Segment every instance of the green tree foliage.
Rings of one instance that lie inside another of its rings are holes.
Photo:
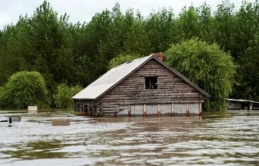
[[[254,38],[250,40],[248,44],[248,48],[247,48],[244,53],[246,55],[242,57],[241,62],[244,64],[239,68],[239,72],[242,73],[247,73],[242,75],[241,76],[241,83],[239,86],[241,94],[239,95],[243,98],[245,98],[258,101],[259,99],[259,86],[258,82],[259,78],[259,72],[258,68],[259,64],[259,53],[258,55],[259,49],[259,33],[257,33],[254,37]]]
[[[198,13],[200,28],[200,36],[199,38],[209,43],[215,42],[214,39],[214,34],[218,32],[215,32],[215,30],[214,23],[215,25],[215,20],[211,13],[211,7],[207,4],[205,3],[202,5],[197,9]]]
[[[22,32],[25,27],[25,24],[26,20],[21,18],[20,19],[16,26],[11,25],[7,26],[5,30],[4,29],[0,38],[0,85],[3,85],[13,73],[20,70],[20,67],[24,59],[20,57],[18,51],[17,53],[17,48],[21,47],[24,41],[18,40],[17,41],[18,38],[23,39],[24,35],[23,36]]]
[[[22,55],[25,62],[25,66],[21,69],[28,70],[35,70],[41,72],[45,79],[46,79],[48,88],[53,89],[57,88],[55,86],[56,83],[67,81],[71,81],[73,59],[72,55],[71,44],[71,40],[72,38],[66,29],[67,16],[65,15],[58,19],[57,13],[53,11],[49,4],[45,0],[42,5],[36,9],[33,16],[28,20],[28,27],[25,31],[26,39],[25,43],[19,52],[23,53]]]
[[[135,20],[133,24],[130,27],[129,31],[128,31],[124,40],[124,49],[125,49],[124,53],[127,54],[137,54],[146,55],[150,53],[150,43],[148,39],[148,35],[146,34],[144,25],[143,24],[143,19],[139,12],[137,19],[136,17]]]
[[[47,90],[46,86],[45,81],[41,74],[37,72],[33,71],[30,72],[26,71],[21,71],[23,72],[18,72],[12,75],[8,81],[2,89],[2,91],[0,95],[0,104],[2,108],[25,108],[30,105],[46,106],[48,103],[47,94]]]
[[[231,55],[221,50],[217,44],[210,45],[202,41],[197,38],[193,38],[193,39],[181,42],[181,43],[173,45],[165,52],[166,56],[166,62],[172,67],[176,69],[193,82],[210,94],[211,98],[205,103],[205,110],[212,110],[216,111],[221,110],[225,108],[225,98],[228,96],[232,89],[233,79],[235,71],[235,67],[232,60]]]
[[[57,13],[53,11],[49,4],[45,0],[42,5],[36,9],[32,17],[21,17],[16,25],[17,26],[8,26],[4,32],[2,39],[6,45],[3,45],[4,54],[1,58],[1,62],[6,63],[8,68],[11,68],[2,74],[5,79],[15,72],[24,70],[31,71],[37,71],[41,73],[45,79],[47,86],[51,93],[55,92],[56,84],[67,81],[69,82],[73,82],[74,72],[74,60],[72,54],[72,37],[68,30],[67,15],[61,16],[59,20]],[[4,70],[4,65],[0,63],[0,70]]]
[[[73,108],[74,105],[73,100],[70,99],[77,93],[83,89],[82,87],[77,85],[78,86],[73,86],[69,87],[68,85],[64,84],[60,84],[59,86],[58,84],[58,89],[56,94],[54,95],[55,103],[58,108]]]
[[[199,14],[196,8],[192,6],[191,6],[187,9],[188,8],[183,8],[182,12],[179,15],[179,19],[177,19],[177,22],[176,22],[179,35],[180,37],[181,35],[181,39],[190,39],[193,37],[200,37],[201,35],[201,26],[199,18]]]
[[[113,68],[114,67],[127,62],[131,62],[133,60],[141,57],[141,55],[137,54],[131,54],[129,55],[120,55],[112,59],[109,63],[109,69]]]
[[[80,78],[81,80],[87,78],[84,82],[81,82],[81,84],[86,85],[90,83],[105,72],[107,71],[110,60],[122,54],[148,54],[150,53],[148,36],[147,37],[143,23],[143,18],[140,13],[135,14],[132,9],[127,10],[124,15],[120,10],[120,6],[117,2],[111,11],[105,10],[102,12],[95,15],[90,22],[82,25],[77,25],[75,29],[76,38],[75,43],[74,55],[76,60],[79,65],[81,70],[77,70],[76,72],[81,71],[80,75],[85,76]]]
[[[259,98],[258,88],[256,82],[258,82],[258,76],[259,67],[257,62],[258,54],[256,51],[258,50],[256,45],[259,32],[259,4],[257,0],[253,3],[249,3],[244,1],[238,12],[234,15],[232,12],[232,16],[236,24],[231,26],[235,28],[235,29],[229,32],[233,37],[227,41],[233,44],[229,49],[232,56],[235,60],[238,65],[236,80],[237,83],[234,86],[234,90],[230,97],[249,99],[254,100],[258,100]]]
[[[244,54],[244,52],[248,47],[250,40],[252,40],[257,32],[257,34],[259,29],[258,26],[257,26],[259,22],[258,14],[259,4],[257,3],[253,4],[251,3],[243,2],[243,3],[239,10],[233,19],[235,19],[235,25],[236,26],[232,25],[235,29],[230,32],[231,33],[233,37],[232,42],[233,40],[233,49],[232,54],[235,58],[236,56],[237,61],[240,61],[239,57],[242,57]]]
[[[145,30],[148,36],[148,41],[150,42],[150,46],[151,52],[163,52],[168,49],[171,43],[175,43],[178,42],[177,35],[177,31],[176,27],[174,14],[171,8],[167,10],[165,8],[160,11],[151,13],[145,21],[144,19]]]
[[[110,68],[111,62],[116,61],[116,57],[124,59],[123,55],[139,55],[143,56],[158,52],[165,52],[172,45],[196,37],[210,44],[217,43],[222,50],[230,53],[237,67],[238,72],[235,76],[236,83],[230,97],[235,98],[248,98],[254,100],[258,99],[259,94],[252,82],[258,82],[257,77],[249,76],[247,70],[252,67],[254,71],[258,71],[259,67],[249,61],[257,58],[256,47],[257,36],[259,33],[259,4],[257,0],[252,3],[244,1],[239,10],[231,3],[227,0],[224,0],[213,13],[210,6],[205,3],[198,7],[192,6],[183,8],[179,15],[175,16],[173,10],[164,8],[158,11],[153,11],[146,18],[142,16],[140,11],[135,11],[129,8],[125,13],[121,11],[119,3],[116,3],[111,10],[107,9],[95,14],[89,22],[72,24],[68,22],[69,16],[66,14],[59,16],[51,7],[49,3],[45,1],[37,8],[32,16],[21,16],[16,24],[7,25],[0,33],[0,86],[3,86],[11,75],[19,71],[37,71],[41,73],[45,80],[51,96],[57,92],[57,85],[66,82],[70,85],[81,85],[86,86],[96,79]],[[242,91],[245,87],[246,92]]]
[[[218,8],[216,12],[214,17],[215,21],[214,25],[215,29],[214,34],[214,40],[216,40],[219,45],[226,51],[228,51],[231,53],[232,57],[237,58],[238,56],[237,54],[236,56],[235,46],[236,48],[234,37],[234,33],[237,29],[239,25],[236,24],[234,9],[234,4],[233,4],[226,0],[222,4],[218,5]]]

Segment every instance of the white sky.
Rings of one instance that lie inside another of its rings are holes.
[[[130,8],[133,8],[135,12],[138,8],[143,16],[148,16],[151,11],[153,10],[157,11],[163,7],[167,8],[171,7],[176,15],[179,13],[184,6],[190,6],[191,4],[196,7],[200,6],[205,2],[211,6],[213,11],[217,10],[217,5],[221,3],[224,0],[47,0],[50,4],[54,11],[55,11],[60,15],[67,13],[70,17],[70,22],[74,23],[79,22],[83,23],[84,21],[89,22],[93,16],[97,13],[101,12],[105,9],[112,9],[116,2],[119,3],[123,12]],[[44,0],[0,0],[0,29],[7,25],[12,23],[15,24],[18,20],[20,15],[24,16],[25,15],[31,16],[38,6],[42,4]],[[228,0],[235,5],[236,9],[239,9],[240,5],[241,5],[243,0]],[[248,2],[253,2],[256,0],[245,0]]]

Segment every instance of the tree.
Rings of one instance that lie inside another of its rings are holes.
[[[133,23],[130,27],[129,31],[126,33],[126,37],[124,41],[124,54],[138,54],[145,55],[149,53],[150,53],[150,43],[148,39],[148,36],[145,30],[143,22],[143,19],[140,13],[138,13],[136,18],[135,18]]]
[[[90,83],[104,73],[107,69],[107,65],[109,61],[112,57],[109,56],[115,56],[111,52],[110,48],[106,46],[106,43],[111,42],[107,38],[109,28],[112,21],[110,17],[110,11],[105,10],[101,13],[97,13],[88,24],[84,24],[78,29],[79,33],[77,36],[77,43],[75,50],[74,57],[75,61],[79,63],[79,65],[76,72],[79,72],[79,75],[87,76],[88,78],[84,80],[83,84],[86,85]]]
[[[179,15],[179,17],[176,22],[177,30],[181,38],[179,39],[190,39],[194,37],[201,37],[201,25],[200,23],[198,10],[193,6],[191,6],[187,9],[186,7],[182,9],[182,11]]]
[[[249,47],[245,50],[244,55],[244,57],[243,55],[241,61],[243,64],[238,69],[238,73],[240,73],[240,84],[238,88],[239,92],[243,91],[242,92],[241,94],[236,94],[236,96],[252,100],[259,100],[259,86],[258,82],[259,78],[259,53],[258,55],[259,49],[259,33],[256,33],[254,37],[254,38],[249,41]]]
[[[227,0],[222,3],[223,4],[218,5],[218,8],[214,16],[215,20],[214,27],[215,31],[214,32],[214,39],[225,51],[229,51],[232,56],[232,57],[236,58],[239,56],[237,55],[236,55],[234,39],[234,35],[237,30],[239,26],[240,25],[236,25],[234,10],[234,4],[231,3]]]
[[[223,110],[225,107],[225,98],[228,96],[232,89],[232,85],[234,81],[233,77],[235,73],[235,66],[229,53],[222,51],[217,44],[212,44],[210,45],[202,41],[197,38],[193,38],[193,39],[181,42],[181,43],[173,45],[165,53],[166,57],[166,61],[171,67],[175,68],[185,76],[200,87],[210,94],[211,98],[205,102],[204,109],[206,110],[215,111]]]
[[[157,12],[152,12],[147,19],[144,20],[145,29],[148,36],[148,40],[150,43],[150,48],[151,52],[163,52],[167,50],[170,46],[172,42],[173,43],[178,42],[177,35],[177,31],[175,24],[175,18],[172,9],[165,9],[165,8]]]
[[[19,71],[37,71],[41,73],[44,78],[51,97],[55,94],[58,85],[65,82],[70,85],[81,85],[86,86],[96,79],[106,71],[114,61],[128,61],[128,57],[123,55],[136,55],[134,54],[146,55],[155,52],[165,52],[173,44],[196,37],[210,44],[217,43],[225,52],[229,52],[238,68],[238,74],[235,75],[236,83],[233,87],[233,92],[230,97],[256,99],[259,94],[252,82],[258,82],[257,77],[247,76],[247,68],[252,67],[255,72],[257,68],[250,62],[257,53],[251,49],[257,50],[256,45],[257,36],[259,32],[259,4],[257,0],[252,3],[244,1],[239,10],[234,10],[234,4],[229,2],[229,0],[224,0],[218,7],[216,11],[212,14],[210,6],[205,3],[199,7],[192,6],[183,8],[179,15],[175,16],[172,9],[162,9],[157,12],[153,10],[147,18],[141,16],[140,11],[134,12],[134,9],[128,9],[124,14],[121,10],[118,2],[111,10],[106,9],[99,13],[95,14],[93,18],[87,23],[79,23],[73,24],[68,22],[69,15],[65,14],[59,17],[57,12],[52,9],[49,3],[45,1],[37,8],[32,16],[21,16],[16,24],[7,25],[0,33],[0,86],[4,85],[12,74]],[[243,88],[247,89],[247,93],[243,93]]]
[[[27,21],[27,17],[23,18],[20,17],[20,19],[16,25],[10,25],[6,26],[2,33],[0,40],[0,85],[1,85],[5,84],[9,77],[14,73],[20,70],[21,67],[23,63],[23,59],[21,57],[22,53],[19,48],[23,48],[23,44],[26,39],[26,38],[23,33],[26,28]]]
[[[60,84],[58,87],[57,93],[54,96],[56,107],[63,108],[72,108],[74,104],[72,99],[71,98],[77,93],[83,89],[82,87],[77,85],[78,86],[73,86],[69,87],[68,85],[64,84]]]
[[[42,5],[38,7],[31,18],[29,18],[29,25],[26,31],[26,45],[24,45],[23,58],[27,63],[24,70],[32,69],[40,72],[44,77],[47,82],[47,86],[51,91],[56,88],[56,84],[62,82],[69,81],[73,74],[72,66],[73,66],[72,46],[71,42],[72,38],[70,34],[67,30],[67,21],[68,17],[66,14],[59,19],[57,14],[50,6],[45,0]],[[19,51],[22,52],[22,50]]]
[[[47,96],[48,92],[46,86],[45,81],[43,77],[40,73],[33,71],[30,72],[26,71],[21,71],[23,72],[18,72],[12,75],[8,81],[2,89],[3,89],[3,91],[0,95],[0,104],[2,108],[25,108],[30,105],[46,106],[48,104],[48,100]]]
[[[109,67],[110,69],[114,67],[124,63],[126,62],[130,62],[135,59],[139,58],[142,56],[139,54],[132,54],[122,55],[122,54],[112,59],[109,63]]]
[[[234,87],[234,92],[233,90],[232,96],[236,98],[241,98],[253,100],[259,100],[259,88],[257,84],[259,80],[258,73],[259,69],[258,54],[258,48],[259,40],[258,42],[259,28],[259,2],[255,1],[254,3],[243,2],[243,3],[239,10],[236,14],[235,18],[237,26],[236,30],[232,32],[233,36],[234,47],[232,52],[237,64],[238,64],[237,73],[236,77],[237,83]]]
[[[200,38],[208,43],[210,43],[214,42],[214,35],[215,27],[214,29],[215,20],[213,16],[211,14],[211,7],[207,4],[205,3],[198,8],[199,15],[200,29],[200,34],[201,34]]]

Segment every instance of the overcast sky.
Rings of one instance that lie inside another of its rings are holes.
[[[157,11],[163,7],[167,8],[171,7],[176,15],[178,14],[184,6],[188,6],[192,5],[196,7],[200,6],[205,2],[211,6],[213,11],[215,11],[217,7],[223,0],[48,0],[52,8],[60,15],[62,15],[66,12],[70,17],[70,22],[74,23],[79,22],[90,21],[93,16],[97,13],[102,11],[105,9],[111,9],[117,1],[120,4],[122,12],[132,7],[135,12],[138,8],[140,10],[142,15],[146,16],[153,10]],[[20,15],[24,16],[25,15],[31,16],[37,7],[41,5],[44,0],[0,0],[0,29],[3,29],[4,26],[12,23],[15,24],[18,20]],[[236,9],[238,9],[242,3],[243,0],[229,0],[230,2],[235,4]],[[245,0],[248,2],[253,2],[256,0]]]

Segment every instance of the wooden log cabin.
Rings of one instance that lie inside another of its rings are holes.
[[[162,53],[157,53],[138,59],[132,61],[132,62],[123,64],[113,68],[99,78],[84,89],[72,97],[75,107],[75,113],[82,114],[100,116],[149,116],[156,115],[154,116],[169,115],[200,115],[202,111],[202,104],[206,98],[211,96],[174,69],[169,67],[163,61],[164,57]]]

